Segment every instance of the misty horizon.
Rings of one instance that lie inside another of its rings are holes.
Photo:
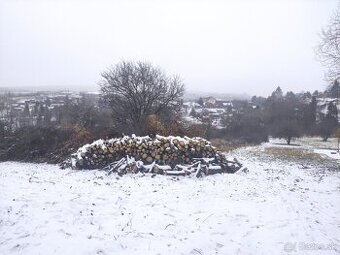
[[[0,88],[18,88],[51,90],[78,90],[95,91],[99,90],[100,74],[108,68],[123,59],[135,61],[142,60],[158,66],[168,74],[179,74],[183,80],[189,93],[197,91],[207,93],[243,94],[261,96],[268,96],[278,85],[285,91],[323,91],[328,84],[324,79],[325,70],[316,59],[314,50],[319,41],[318,35],[327,23],[338,3],[336,0],[320,1],[235,1],[165,1],[161,3],[154,1],[57,1],[5,1],[0,2]]]

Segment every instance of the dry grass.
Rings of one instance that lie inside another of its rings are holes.
[[[312,168],[322,170],[328,170],[339,171],[340,167],[336,161],[332,159],[313,152],[314,150],[300,146],[295,146],[289,147],[285,145],[281,147],[276,145],[274,146],[262,147],[262,150],[250,150],[247,152],[249,157],[252,157],[256,160],[275,163],[293,164],[297,164],[304,168]]]
[[[279,148],[281,147],[267,147],[269,148],[265,148],[265,152],[268,156],[278,158],[276,159],[283,160],[295,161],[306,160],[312,160],[310,161],[319,160],[323,158],[318,154],[312,151],[307,149],[296,147],[289,148],[285,147]]]
[[[238,148],[240,148],[248,145],[243,143],[242,142],[237,140],[233,140],[217,139],[212,139],[210,143],[220,151],[227,152],[229,152]]]

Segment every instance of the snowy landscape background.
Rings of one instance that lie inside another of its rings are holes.
[[[194,0],[155,1],[151,0],[71,0],[0,0],[0,255],[73,254],[183,254],[197,255],[222,254],[340,254],[340,0],[226,0],[222,1]]]
[[[61,170],[54,165],[5,162],[0,164],[1,187],[0,198],[1,232],[0,249],[2,254],[74,254],[75,250],[80,254],[221,254],[238,253],[245,254],[262,253],[283,254],[289,253],[318,254],[337,254],[339,250],[339,226],[338,216],[340,212],[339,202],[340,194],[339,155],[330,154],[329,148],[336,146],[334,138],[325,144],[316,139],[307,138],[295,141],[292,147],[283,146],[280,140],[273,140],[260,146],[240,148],[227,155],[236,157],[245,164],[249,171],[234,174],[209,176],[201,179],[186,177],[174,177],[143,175],[109,176],[103,171],[87,171]]]

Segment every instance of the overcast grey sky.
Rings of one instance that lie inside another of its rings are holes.
[[[145,60],[161,67],[169,74],[179,74],[183,79],[188,91],[205,91],[229,93],[244,93],[260,95],[268,95],[277,86],[281,86],[284,91],[323,90],[327,84],[323,78],[324,69],[315,58],[314,49],[318,42],[318,34],[323,26],[327,24],[330,16],[338,4],[337,0],[203,0],[147,0],[106,1],[102,0],[64,0],[39,0],[0,0],[0,87],[48,87],[56,86],[69,89],[79,88],[95,90],[100,79],[100,73],[107,67],[121,60]]]

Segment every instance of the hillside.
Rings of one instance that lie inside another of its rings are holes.
[[[289,147],[282,145],[278,139],[259,146],[243,148],[233,152],[230,156],[236,156],[248,167],[249,172],[210,176],[200,179],[183,177],[179,178],[145,175],[127,175],[120,178],[116,175],[107,176],[103,171],[84,171],[60,170],[57,166],[42,164],[28,164],[9,162],[0,163],[0,227],[0,254],[75,254],[119,254],[251,254],[255,251],[260,251],[265,254],[275,254],[294,251],[301,252],[319,247],[318,254],[334,254],[339,251],[338,222],[340,193],[339,188],[340,183],[339,160],[331,158],[315,149],[322,149],[316,139],[301,139]],[[331,139],[323,149],[332,148],[336,141]]]

